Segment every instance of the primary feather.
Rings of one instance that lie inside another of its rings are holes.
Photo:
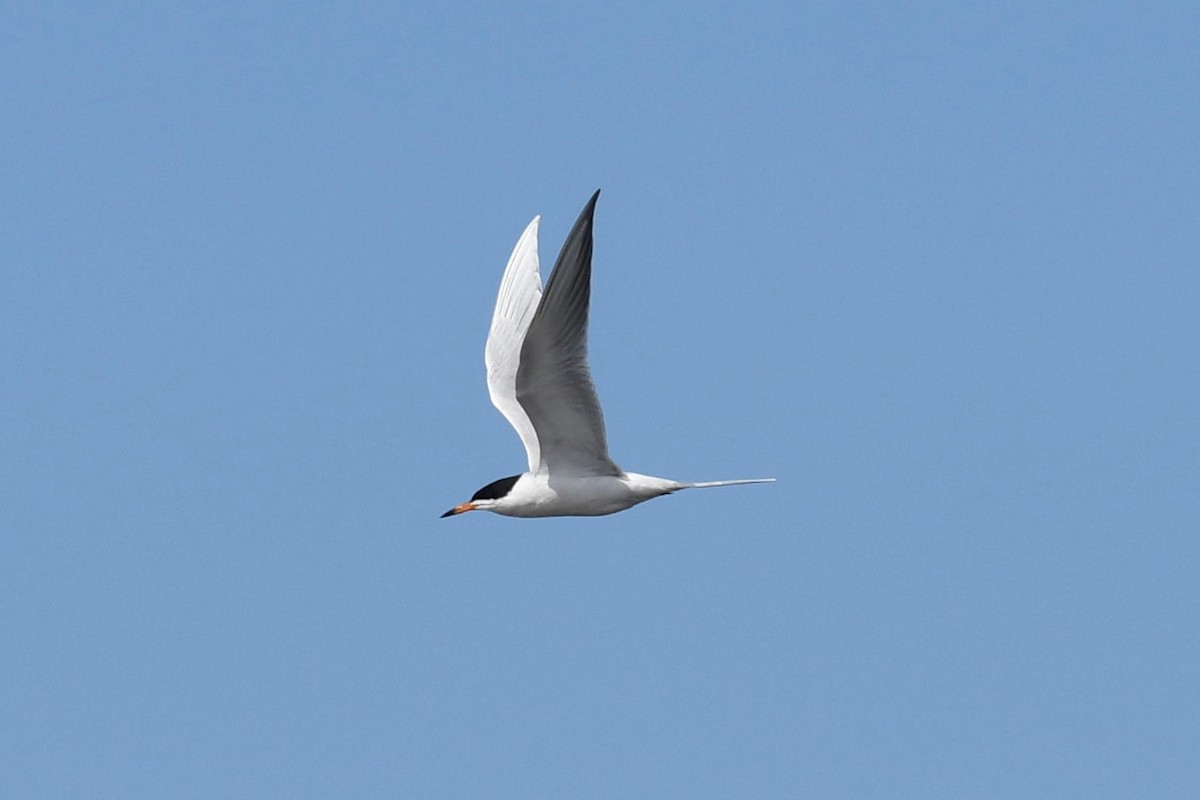
[[[591,266],[593,213],[600,192],[596,192],[584,208],[566,240],[521,347],[516,384],[517,399],[533,424],[541,448],[541,463],[533,470],[558,474],[617,475],[622,473],[609,457],[602,413],[587,361],[587,337]]]

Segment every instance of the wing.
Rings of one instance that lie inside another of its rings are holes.
[[[504,416],[517,432],[526,450],[530,472],[536,472],[541,460],[538,436],[528,414],[518,400],[516,385],[522,346],[542,295],[537,246],[538,229],[540,217],[534,217],[520,238],[508,262],[501,283],[485,350],[488,389],[492,403]]]
[[[588,202],[566,240],[522,344],[516,378],[516,397],[535,430],[542,454],[538,470],[552,474],[621,475],[621,471],[609,458],[602,412],[587,363],[587,334],[593,241],[592,230],[597,191]]]

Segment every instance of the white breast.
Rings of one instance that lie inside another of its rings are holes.
[[[562,516],[566,515],[597,516],[616,513],[644,501],[684,487],[675,481],[630,473],[619,476],[557,476],[548,479],[546,475],[532,475],[527,473],[522,475],[511,491],[491,510],[504,515],[518,517]]]

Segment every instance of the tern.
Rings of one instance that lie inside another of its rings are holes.
[[[647,500],[686,489],[773,482],[774,478],[686,482],[623,471],[609,456],[601,408],[587,362],[587,341],[594,212],[599,190],[589,200],[566,239],[544,292],[541,284],[537,241],[540,216],[535,216],[520,236],[503,275],[485,349],[488,391],[493,404],[515,429],[527,453],[528,471],[488,483],[465,502],[442,514],[442,518],[480,509],[512,517],[597,516],[619,512]]]

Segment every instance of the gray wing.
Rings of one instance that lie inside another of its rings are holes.
[[[587,333],[590,292],[593,217],[598,190],[584,208],[564,244],[522,345],[516,380],[517,399],[533,424],[540,447],[541,463],[537,470],[551,474],[616,475],[623,474],[608,455],[603,415],[587,363]]]
[[[541,461],[538,438],[531,421],[516,396],[516,383],[521,348],[541,297],[541,285],[537,244],[539,217],[534,217],[520,238],[512,253],[502,279],[485,350],[488,389],[492,402],[516,430],[525,448],[530,472],[536,472]]]

